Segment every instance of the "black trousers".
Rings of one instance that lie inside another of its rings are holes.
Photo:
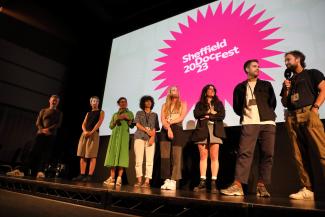
[[[30,153],[30,155],[27,161],[27,168],[31,170],[31,175],[34,176],[40,171],[44,172],[45,167],[47,167],[50,162],[51,156],[53,151],[54,145],[55,136],[54,135],[50,135],[38,134],[35,139],[35,143]]]
[[[236,164],[235,179],[247,185],[254,154],[255,147],[258,139],[261,152],[260,158],[259,169],[259,179],[268,185],[271,181],[271,173],[273,162],[274,146],[275,142],[276,126],[269,124],[261,125],[254,124],[250,125],[243,125],[241,129],[241,134],[238,154]]]

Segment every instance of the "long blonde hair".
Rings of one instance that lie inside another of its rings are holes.
[[[178,96],[177,100],[174,106],[173,111],[174,112],[178,112],[176,113],[180,112],[181,106],[180,93],[177,87],[175,86],[173,86],[169,88],[168,93],[166,97],[166,103],[165,101],[164,111],[163,111],[165,115],[166,116],[170,115],[171,111],[172,99],[173,97],[171,93],[172,90],[175,89],[177,90]]]

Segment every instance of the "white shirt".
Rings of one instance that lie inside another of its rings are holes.
[[[250,81],[247,83],[246,92],[246,106],[244,107],[243,118],[242,122],[241,123],[242,125],[255,124],[270,124],[275,125],[275,121],[270,120],[268,121],[260,121],[259,111],[258,108],[257,104],[255,105],[249,105],[249,101],[252,99],[256,99],[254,94],[254,90],[256,85],[256,81]]]

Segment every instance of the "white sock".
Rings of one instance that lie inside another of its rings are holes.
[[[217,181],[217,176],[212,176],[211,179],[215,181],[216,179]]]
[[[206,176],[200,176],[200,179],[202,179],[206,180]]]

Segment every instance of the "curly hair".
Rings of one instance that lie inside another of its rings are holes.
[[[151,101],[151,105],[152,104],[150,109],[152,110],[154,106],[155,103],[153,97],[149,95],[144,95],[146,96],[142,96],[140,100],[139,106],[143,111],[145,108],[145,102],[149,100]]]

